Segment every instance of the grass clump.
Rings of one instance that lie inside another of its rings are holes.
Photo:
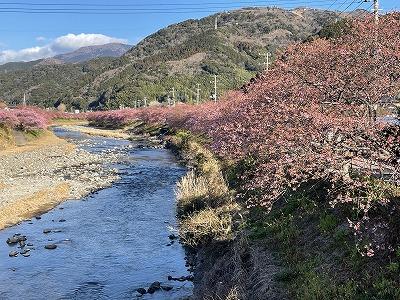
[[[319,222],[319,227],[322,232],[327,233],[333,232],[336,227],[338,226],[338,221],[336,217],[332,214],[325,214],[321,216]]]
[[[208,242],[215,241],[225,241],[229,240],[233,237],[232,232],[232,213],[239,208],[233,204],[215,209],[207,208],[196,213],[182,220],[180,224],[180,236],[184,244],[193,247],[195,247]]]
[[[191,171],[185,175],[177,185],[176,196],[177,198],[178,216],[184,216],[208,207],[215,208],[223,204],[226,200],[228,189],[223,179],[222,174],[217,175],[211,179],[203,175],[197,176],[194,171]]]

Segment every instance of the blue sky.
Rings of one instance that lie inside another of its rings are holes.
[[[30,0],[10,1],[0,0],[0,64],[8,61],[36,59],[40,56],[48,56],[73,50],[82,45],[99,44],[113,41],[134,44],[146,36],[168,25],[191,18],[200,18],[214,12],[250,6],[277,6],[289,8],[302,6],[343,10],[349,6],[348,10],[353,9],[359,5],[363,8],[369,8],[372,3],[362,3],[358,0],[351,6],[352,0],[282,0],[250,1],[202,0],[198,1],[180,0],[113,0],[89,0],[75,1],[60,0],[56,2],[47,0]],[[381,8],[386,12],[400,7],[399,0],[380,0]],[[70,9],[73,13],[58,13],[54,14],[54,10],[66,9]],[[96,14],[86,14],[86,12],[92,12],[96,8]],[[110,14],[110,9],[114,9],[115,14]],[[79,13],[75,13],[76,9]]]

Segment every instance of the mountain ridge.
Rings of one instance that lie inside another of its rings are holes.
[[[50,106],[62,102],[68,106],[81,109],[90,108],[117,108],[121,106],[136,106],[151,102],[166,103],[172,95],[171,90],[175,90],[175,101],[192,102],[196,96],[196,89],[200,88],[200,101],[208,100],[213,93],[213,86],[210,82],[214,75],[218,76],[218,94],[241,86],[263,69],[266,53],[271,52],[273,57],[278,50],[284,48],[289,44],[301,42],[319,32],[323,26],[338,18],[339,12],[301,8],[290,10],[275,8],[247,8],[212,15],[196,20],[192,19],[168,26],[150,35],[133,47],[119,58],[98,58],[81,63],[67,64],[37,65],[33,68],[0,74],[0,96],[10,102],[21,98],[24,92],[28,94],[28,102],[35,105]],[[214,29],[214,18],[218,16],[218,30]]]
[[[26,62],[22,61],[11,62],[1,65],[0,66],[0,72],[8,71],[12,71],[23,70],[40,65],[66,64],[67,63],[80,63],[88,61],[94,59],[102,57],[119,57],[125,54],[133,45],[129,45],[120,43],[106,43],[108,44],[93,45],[89,46],[81,47],[73,51],[56,55],[52,57],[35,60]]]

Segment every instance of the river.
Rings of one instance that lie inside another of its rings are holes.
[[[192,282],[167,281],[168,276],[178,277],[190,275],[184,263],[185,254],[183,248],[177,241],[169,246],[170,227],[176,227],[174,188],[176,183],[185,172],[168,150],[162,149],[138,148],[134,142],[100,137],[92,137],[57,128],[55,132],[58,136],[71,140],[80,147],[92,152],[115,151],[126,155],[127,160],[112,166],[119,169],[121,178],[112,187],[99,191],[80,200],[67,201],[37,219],[28,220],[16,226],[0,231],[0,299],[136,299],[136,289],[149,287],[152,282],[159,281],[163,284],[174,287],[171,291],[156,291],[153,295],[146,294],[140,299],[185,299],[192,294]],[[21,251],[15,246],[9,246],[6,242],[7,238],[19,233],[28,237],[26,243],[32,244],[29,257],[8,257],[9,252],[13,250]],[[56,250],[48,250],[43,247],[51,242],[57,245]],[[53,232],[44,235],[43,229],[49,229]]]

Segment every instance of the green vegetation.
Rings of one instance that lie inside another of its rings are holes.
[[[252,211],[252,218],[247,225],[251,232],[250,237],[254,240],[264,240],[279,256],[285,262],[285,271],[278,275],[277,279],[287,285],[294,299],[399,299],[400,295],[398,284],[400,253],[384,261],[372,258],[364,257],[357,251],[356,242],[346,223],[345,216],[347,211],[334,210],[328,205],[314,196],[298,192],[278,202],[269,214]]]
[[[331,39],[340,37],[350,32],[351,26],[351,21],[347,19],[343,19],[336,22],[330,23],[324,26],[318,34],[319,37],[324,38]]]
[[[121,58],[99,58],[84,63],[55,65],[33,64],[10,66],[11,70],[5,72],[0,70],[0,95],[10,103],[21,100],[24,92],[28,91],[28,103],[49,107],[62,103],[66,104],[67,108],[85,109],[89,107],[94,108],[117,108],[121,106],[143,106],[145,97],[147,103],[154,102],[167,103],[168,97],[172,97],[171,89],[175,88],[175,100],[190,103],[196,101],[196,90],[199,83],[201,101],[208,100],[213,93],[212,75],[218,75],[218,95],[227,90],[238,88],[249,81],[262,67],[265,59],[264,54],[268,51],[273,53],[291,43],[301,41],[318,32],[326,22],[332,21],[336,15],[332,12],[313,10],[300,11],[301,17],[293,12],[275,8],[271,9],[247,9],[218,14],[219,30],[214,30],[214,15],[200,20],[189,20],[163,29],[146,38]]]

